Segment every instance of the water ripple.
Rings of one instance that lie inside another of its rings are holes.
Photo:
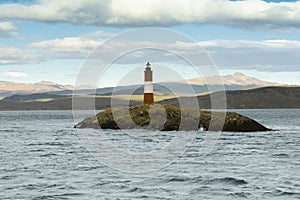
[[[264,123],[270,127],[279,129],[274,132],[248,133],[223,133],[214,149],[205,158],[199,157],[204,135],[199,132],[195,141],[183,156],[164,169],[153,173],[129,174],[110,169],[94,158],[80,141],[76,132],[72,127],[73,123],[71,111],[0,112],[2,124],[0,135],[1,144],[0,149],[0,199],[10,200],[19,199],[32,199],[37,200],[48,199],[92,199],[125,200],[148,199],[186,199],[191,200],[210,199],[300,199],[300,178],[298,174],[300,164],[299,160],[300,156],[300,126],[299,122],[300,110],[241,110],[239,112]],[[168,142],[174,133],[165,132],[154,138],[155,132],[145,132],[138,142],[130,143],[125,132],[108,130],[106,134],[111,136],[111,140],[114,144],[134,150],[143,150],[147,148],[159,148],[161,141]],[[108,149],[112,160],[116,152]],[[133,130],[135,135],[139,135],[139,130]]]

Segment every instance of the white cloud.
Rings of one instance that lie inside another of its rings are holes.
[[[78,0],[67,1],[55,0],[39,0],[37,4],[31,4],[27,5],[19,3],[4,3],[0,4],[0,18],[9,18],[50,22],[65,22],[79,24],[108,25],[115,26],[131,26],[172,25],[186,23],[194,23],[198,24],[213,23],[235,26],[243,26],[259,28],[273,28],[300,27],[300,1],[292,2],[267,2],[260,0],[230,1],[231,0],[84,0],[86,1]]]
[[[11,78],[22,78],[27,77],[27,74],[23,72],[11,71],[10,72],[6,72],[5,75]]]
[[[95,40],[89,39],[83,39],[79,37],[66,37],[68,38],[58,39],[48,40],[34,43],[29,45],[29,47],[34,48],[42,49],[46,49],[55,51],[68,52],[72,53],[73,52],[84,53],[92,50],[96,47],[102,43],[100,42]]]
[[[53,57],[64,58],[83,58],[87,56],[93,50],[98,46],[101,45],[104,40],[117,34],[114,33],[101,31],[100,31],[95,31],[97,32],[88,33],[77,36],[71,37],[60,38],[42,41],[33,43],[28,45],[29,48],[40,51],[40,56],[45,56],[49,58]]]
[[[12,23],[8,22],[0,22],[0,37],[6,37],[10,38],[11,37],[15,37],[17,35],[16,31],[17,29]]]
[[[101,56],[96,59],[110,59],[114,56],[118,49],[126,47],[128,49],[137,49],[142,44],[145,48],[152,47],[160,49],[173,49],[180,53],[180,56],[184,57],[188,55],[198,60],[200,55],[194,54],[203,47],[220,69],[232,69],[237,70],[254,69],[260,71],[300,71],[300,41],[296,40],[264,40],[260,41],[242,40],[213,40],[190,43],[179,41],[175,43],[158,43],[147,41],[125,41],[111,40],[109,46],[105,45],[101,47]],[[41,49],[46,57],[59,59],[70,58],[77,59],[85,58],[92,52],[95,47],[102,44],[102,40],[97,40],[90,36],[98,34],[87,34],[83,36],[71,37],[59,39],[42,41],[28,45],[33,48],[41,55]],[[178,63],[178,57],[171,55],[166,56],[166,52],[158,51],[137,50],[123,56],[118,60],[119,64],[125,64],[142,63],[149,59],[153,62],[161,62]]]
[[[0,22],[0,30],[3,31],[8,31],[15,30],[18,29],[9,22]]]
[[[300,72],[300,41],[294,40],[266,40],[260,41],[238,40],[234,41],[228,40],[213,40],[211,41],[206,41],[197,43],[206,49],[211,52],[211,56],[214,61],[220,68],[227,69],[236,69],[234,70],[242,69],[246,69],[251,70],[276,72],[283,71],[289,71]]]
[[[33,63],[37,62],[37,58],[29,52],[12,47],[0,46],[0,65],[20,64]]]
[[[244,47],[251,48],[249,47],[256,48],[278,48],[276,49],[287,48],[289,49],[294,48],[300,48],[300,41],[294,40],[264,40],[260,41],[242,40],[211,40],[209,41],[205,41],[197,43],[199,45],[206,48],[220,47],[225,48],[240,48]]]
[[[103,40],[115,35],[115,33],[106,32],[100,31],[95,31],[97,32],[88,33],[73,37],[60,38],[49,40],[42,41],[33,43],[22,49],[10,46],[0,46],[0,65],[25,64],[36,63],[48,60],[55,59],[81,59],[87,57],[90,52],[95,48],[101,44]],[[7,23],[5,26],[7,30],[10,30],[9,26]]]

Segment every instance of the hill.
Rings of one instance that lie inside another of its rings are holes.
[[[40,93],[57,91],[68,90],[73,90],[74,88],[73,86],[69,85],[63,85],[56,83],[48,81],[42,81],[35,83],[28,83],[14,82],[0,81],[0,97],[5,97],[10,96],[14,94],[23,94]]]
[[[268,109],[291,108],[300,108],[300,87],[278,87],[275,86],[271,87],[266,87],[244,90],[230,91],[226,91],[227,107],[229,109]],[[209,94],[205,95],[201,95],[197,96],[200,108],[210,108],[211,103]],[[172,98],[165,100],[158,102],[158,103],[178,106],[178,98]],[[185,101],[191,101],[191,97],[178,97]],[[218,95],[219,92],[215,92],[214,95]]]
[[[75,87],[71,85],[64,85],[48,81],[42,81],[35,83],[8,82],[4,81],[0,81],[0,98],[7,97],[16,94],[20,94],[47,93],[58,95],[72,95]],[[171,91],[178,93],[181,95],[191,95],[204,93],[208,93],[208,84],[212,88],[220,88],[214,86],[223,86],[222,84],[216,81],[216,76],[206,77],[206,79],[200,78],[195,78],[187,80],[183,80],[167,82],[159,82],[154,84],[154,91],[169,93],[169,96],[172,92]],[[241,73],[235,73],[230,75],[221,76],[224,86],[226,90],[237,90],[253,88],[257,87],[270,86],[277,86],[281,84],[259,80]],[[143,94],[143,84],[139,85],[135,85],[123,86],[111,87],[99,88],[96,90],[96,94],[101,95],[110,95],[114,92],[121,94],[132,94],[133,90],[135,94]],[[94,89],[89,86],[80,86],[80,94],[94,94]]]
[[[7,97],[6,97],[1,100],[6,101],[15,101],[19,102],[24,101],[48,101],[61,98],[64,98],[65,96],[53,94],[45,93],[35,93],[33,94],[27,95],[23,95],[17,94]]]
[[[272,86],[277,86],[281,85],[281,84],[273,82],[269,82],[257,79],[253,77],[251,77],[239,72],[233,74],[221,76],[221,78],[223,82],[224,85],[233,85],[246,86],[244,87],[251,86],[255,87]],[[212,77],[202,78],[195,78],[187,80],[186,81],[187,83],[197,85],[214,85],[219,84],[216,80],[216,76],[210,76]]]
[[[227,103],[227,108],[232,109],[267,109],[290,108],[300,108],[300,87],[277,87],[265,87],[252,89],[232,91],[226,91]],[[43,94],[17,95],[0,100],[0,110],[68,110],[72,109],[72,95],[48,95],[41,93]],[[111,107],[111,95],[98,95],[95,97],[91,95],[83,95],[79,98],[91,98],[95,99],[96,109],[106,109]],[[122,106],[127,106],[127,102],[126,99],[131,98],[130,105],[142,104],[142,95],[135,95],[131,96],[127,95],[118,95],[113,97],[113,98],[117,100],[117,105]],[[178,98],[170,98],[161,94],[162,96],[156,95],[156,103],[161,104],[166,104],[178,106]],[[200,108],[210,108],[210,94],[197,96]],[[192,97],[186,96],[188,97],[178,97],[187,102],[192,100]],[[90,106],[80,109],[95,109]],[[215,92],[214,95],[218,95],[219,92]],[[168,98],[164,100],[158,100]]]
[[[19,98],[15,101],[9,100],[0,100],[0,110],[72,110],[72,96],[59,96],[59,98],[52,99],[47,101],[41,100],[19,101]],[[83,96],[77,98],[78,101],[83,101],[87,98],[94,100],[95,100],[96,109],[99,110],[104,109],[110,108],[111,104],[111,97],[106,97],[108,96],[103,97]],[[121,98],[119,98],[114,102],[116,102],[118,106],[127,106],[127,101]],[[85,105],[84,107],[80,107],[80,109],[85,110],[95,109],[92,105]],[[132,99],[131,104],[132,105],[136,105],[141,103],[141,101],[133,100]]]

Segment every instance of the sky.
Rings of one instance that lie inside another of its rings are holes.
[[[85,63],[89,55],[107,41],[124,33],[147,27],[158,27],[168,29],[184,35],[194,41],[161,41],[161,35],[157,33],[156,41],[147,41],[143,39],[144,44],[160,47],[169,46],[181,51],[183,55],[194,56],[197,48],[203,48],[215,65],[219,74],[224,75],[239,72],[267,81],[289,84],[300,84],[300,1],[274,1],[250,0],[240,1],[218,0],[86,0],[50,0],[1,0],[0,5],[0,81],[38,82],[42,80],[74,85],[80,70]],[[143,66],[151,57],[152,67],[166,65],[171,66],[180,73],[185,74],[185,78],[193,78],[198,75],[190,69],[185,62],[180,62],[180,57],[169,56],[165,53],[139,50],[129,53],[126,58],[115,61],[101,86],[112,86],[128,72],[136,66]],[[137,47],[137,41],[125,40],[114,42],[106,53],[111,54],[123,45],[133,49]]]

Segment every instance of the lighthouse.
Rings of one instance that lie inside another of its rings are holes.
[[[144,73],[144,104],[152,104],[154,103],[153,88],[153,78],[152,74],[153,74],[150,66],[152,65],[148,62],[147,61],[146,67]]]

